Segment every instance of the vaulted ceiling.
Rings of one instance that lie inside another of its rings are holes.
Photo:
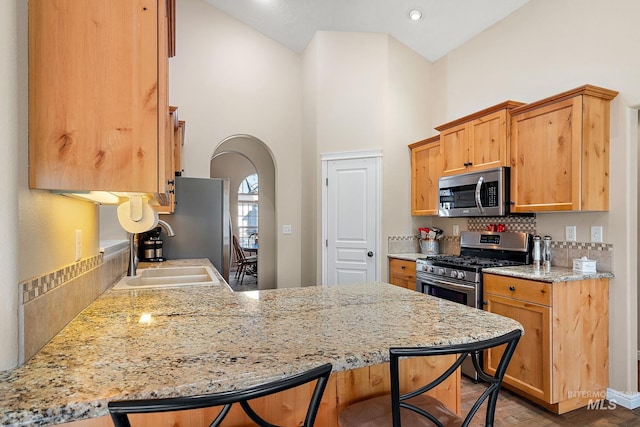
[[[293,50],[301,54],[317,31],[381,32],[389,34],[430,61],[435,61],[519,8],[530,0],[205,0],[210,4]],[[422,11],[422,18],[417,21],[409,20],[409,12],[414,9]]]

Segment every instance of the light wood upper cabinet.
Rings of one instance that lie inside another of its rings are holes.
[[[442,173],[442,163],[441,161],[439,136],[435,136],[409,145],[411,152],[411,168],[412,172],[411,183],[411,209],[412,215],[438,215],[438,179]]]
[[[483,170],[501,166],[508,166],[509,160],[507,137],[509,133],[509,110],[524,104],[513,101],[507,101],[435,128],[440,132],[440,139],[443,168],[443,176]]]
[[[610,102],[618,93],[605,89],[587,85],[514,109],[511,113],[510,155],[512,212],[559,211],[605,211],[609,209],[609,160]]]
[[[167,144],[169,139],[168,78],[168,21],[166,0],[29,0],[29,182],[31,188],[74,191],[93,190],[149,193],[161,203],[168,203],[169,181],[174,173],[168,174]]]
[[[161,163],[164,168],[164,174],[168,177],[168,203],[161,205],[156,205],[152,207],[160,213],[173,213],[175,209],[175,171],[176,167],[175,150],[175,145],[179,143],[178,138],[180,137],[179,128],[179,124],[177,107],[169,106],[169,118],[166,131],[168,137],[165,144],[165,148],[162,152]]]
[[[503,384],[509,388],[556,413],[562,413],[585,406],[590,399],[597,400],[605,396],[608,383],[609,362],[608,355],[609,328],[608,323],[608,278],[549,283],[489,274],[484,274],[484,296],[485,310],[514,319],[523,325],[525,332],[520,340],[507,370]],[[485,353],[485,366],[489,373],[494,372],[502,352],[500,348]]]

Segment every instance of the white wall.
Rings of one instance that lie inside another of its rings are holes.
[[[14,367],[18,361],[18,293],[17,284],[18,280],[17,269],[17,174],[17,150],[19,129],[18,124],[18,115],[17,64],[18,52],[17,7],[18,0],[0,2],[0,44],[3,54],[0,63],[0,96],[5,101],[0,104],[0,177],[5,186],[3,202],[0,206],[0,215],[3,225],[0,229],[0,239],[3,243],[0,247],[0,268],[3,272],[3,279],[0,284],[0,340],[3,344],[0,350],[0,371]]]
[[[209,163],[217,145],[228,137],[236,135],[251,135],[263,141],[272,152],[276,166],[276,228],[281,229],[282,224],[292,224],[293,235],[277,234],[278,266],[278,286],[299,286],[301,278],[300,249],[304,236],[301,224],[301,110],[302,106],[301,57],[295,53],[200,0],[180,0],[177,4],[177,54],[170,61],[170,103],[179,107],[180,119],[186,120],[184,164],[189,177],[209,177]]]
[[[437,123],[445,122],[508,99],[530,102],[588,83],[621,92],[612,104],[611,129],[611,162],[610,211],[606,213],[582,214],[542,214],[537,217],[538,231],[543,234],[551,234],[554,239],[564,240],[564,225],[578,225],[578,241],[589,241],[589,225],[604,225],[604,241],[614,244],[613,270],[616,276],[611,282],[610,300],[610,367],[611,387],[619,391],[637,391],[636,361],[637,339],[637,211],[637,139],[632,131],[637,125],[637,113],[628,107],[640,105],[640,56],[637,50],[637,31],[640,3],[635,0],[618,0],[607,2],[596,0],[536,0],[528,3],[507,18],[435,63],[438,100],[434,105],[434,117]]]
[[[381,245],[382,253],[378,254],[381,270],[381,278],[386,279],[388,266],[386,244],[388,236],[413,234],[412,220],[407,202],[410,198],[410,152],[407,145],[435,133],[430,118],[432,65],[413,51],[386,34],[374,33],[322,32],[316,34],[305,52],[304,133],[305,164],[315,168],[314,182],[306,175],[307,187],[313,186],[317,198],[314,203],[317,235],[314,247],[321,248],[320,200],[321,186],[319,166],[321,154],[337,152],[365,150],[382,150],[382,228]],[[316,282],[321,280],[321,250],[315,252]]]
[[[94,256],[98,250],[97,208],[92,204],[71,199],[44,191],[28,189],[28,49],[27,2],[20,0],[0,1],[2,58],[0,65],[0,92],[2,96],[0,136],[0,171],[5,189],[0,211],[3,225],[0,231],[0,238],[3,243],[0,248],[0,268],[3,272],[3,279],[0,283],[0,340],[3,344],[0,350],[0,370],[12,367],[18,363],[19,281],[50,272],[73,262],[75,257],[75,228],[83,229],[83,257]]]

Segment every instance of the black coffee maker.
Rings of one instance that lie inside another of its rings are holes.
[[[163,240],[160,239],[161,227],[158,226],[149,231],[142,233],[139,238],[140,238],[138,246],[139,249],[138,256],[141,261],[152,262],[160,262],[165,261],[163,254]]]

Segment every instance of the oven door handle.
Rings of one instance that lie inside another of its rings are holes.
[[[485,209],[482,205],[481,198],[481,189],[482,185],[484,182],[484,177],[480,176],[477,182],[475,192],[475,197],[476,205],[482,215],[483,213],[484,215]]]
[[[435,284],[444,285],[454,289],[467,292],[471,290],[475,290],[475,286],[467,285],[463,285],[450,282],[437,279],[429,279]]]

